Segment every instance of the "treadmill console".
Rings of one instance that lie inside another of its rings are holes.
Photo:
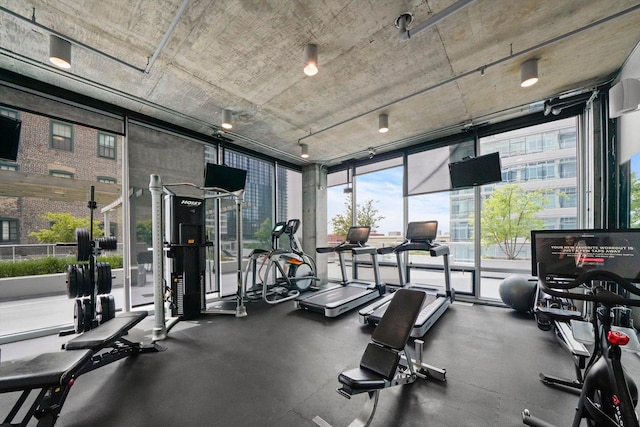
[[[406,239],[412,242],[421,242],[430,243],[437,238],[437,232],[438,222],[434,220],[432,221],[428,221],[410,222],[408,225]]]
[[[370,226],[354,226],[349,229],[346,239],[348,244],[359,245],[364,245],[368,240],[370,232]]]

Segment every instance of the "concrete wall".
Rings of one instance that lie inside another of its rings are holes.
[[[314,164],[303,168],[302,187],[302,204],[303,216],[302,220],[303,234],[303,239],[302,243],[304,252],[311,254],[315,257],[317,266],[317,275],[324,284],[327,280],[327,254],[317,254],[315,249],[318,247],[323,247],[327,246],[327,211],[326,207],[327,201],[327,170],[320,165]]]
[[[0,301],[6,301],[29,298],[33,298],[67,294],[66,273],[32,276],[27,276],[11,278],[0,278]],[[114,288],[122,287],[123,279],[123,269],[114,269],[112,272]]]

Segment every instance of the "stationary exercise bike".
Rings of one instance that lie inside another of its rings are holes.
[[[315,260],[303,251],[300,242],[295,234],[301,223],[299,219],[291,219],[285,222],[277,222],[271,232],[271,250],[255,249],[250,255],[250,259],[245,270],[244,281],[246,287],[249,282],[251,286],[247,288],[246,295],[249,300],[257,300],[262,299],[270,304],[275,304],[293,299],[311,288],[317,279]],[[288,248],[279,248],[278,244],[282,235],[289,237]],[[253,274],[250,282],[249,274]]]
[[[545,293],[562,298],[566,295],[565,291],[580,287],[584,284],[590,285],[595,281],[604,281],[617,287],[617,293],[608,290],[600,284],[592,287],[592,291],[582,294],[574,294],[572,298],[593,302],[592,325],[596,335],[595,348],[586,370],[572,426],[578,427],[584,418],[589,427],[639,427],[639,423],[635,410],[638,399],[638,389],[632,378],[626,373],[621,361],[622,349],[637,352],[640,348],[627,306],[640,306],[640,299],[632,298],[632,294],[640,297],[640,289],[627,280],[610,271],[594,270],[582,274],[570,282],[548,282],[544,264],[540,263],[537,268],[540,284]],[[534,417],[526,408],[523,412],[523,423],[530,426],[547,427],[552,425]]]

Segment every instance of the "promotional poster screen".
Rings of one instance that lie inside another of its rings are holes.
[[[545,264],[547,274],[552,276],[572,278],[591,270],[604,270],[612,272],[634,282],[640,282],[640,229],[626,229],[622,230],[544,230],[531,232],[532,256],[532,274],[537,276],[537,264],[540,262]]]

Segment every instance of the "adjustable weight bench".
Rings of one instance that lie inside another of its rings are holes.
[[[350,427],[368,426],[372,421],[377,405],[380,390],[394,386],[412,383],[419,377],[424,378],[430,377],[441,381],[445,381],[446,370],[425,365],[422,361],[422,340],[415,340],[416,348],[416,359],[409,358],[405,348],[426,296],[425,292],[407,289],[399,289],[394,295],[387,309],[373,333],[371,339],[361,359],[359,368],[348,370],[340,373],[338,379],[342,386],[336,392],[347,398],[357,394],[368,393],[368,397],[358,417],[351,423]],[[322,426],[329,425],[317,416],[314,422]]]
[[[145,351],[158,351],[162,349],[154,344],[146,345],[125,340],[123,336],[146,316],[147,312],[124,313],[74,338],[62,346],[66,350],[41,354],[35,357],[4,362],[0,366],[0,393],[23,391],[9,413],[2,422],[1,427],[14,426],[26,426],[32,418],[38,419],[38,427],[53,426],[56,422],[67,396],[77,377],[105,365],[133,354]],[[33,390],[39,390],[37,397],[33,401],[20,422],[13,423],[14,419],[19,413]]]

